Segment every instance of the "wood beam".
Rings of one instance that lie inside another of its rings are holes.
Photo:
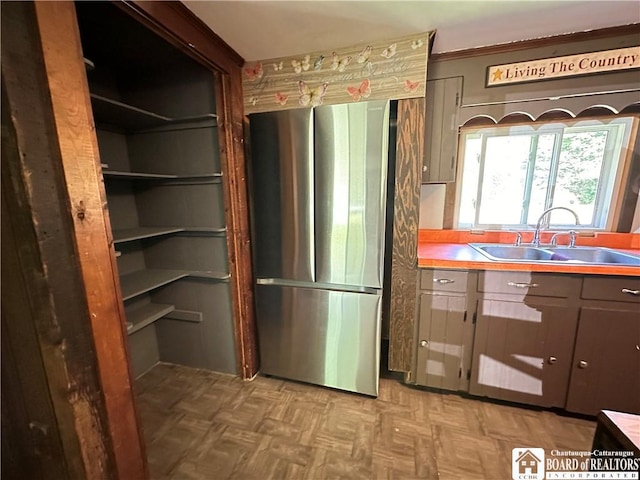
[[[3,388],[9,383],[12,394],[3,389],[3,453],[14,448],[26,448],[13,466],[20,474],[19,478],[115,479],[114,445],[108,429],[107,405],[98,373],[97,356],[72,225],[66,181],[62,171],[62,158],[38,33],[36,6],[30,2],[16,2],[2,6],[2,329]],[[19,441],[6,444],[5,427],[7,420],[12,427],[12,436],[23,432]]]
[[[100,173],[100,161],[76,16],[73,2],[35,2],[35,8],[57,137],[57,144],[61,157],[60,167],[64,176],[68,196],[67,211],[81,272],[97,356],[101,384],[107,411],[109,430],[112,440],[118,478],[125,480],[148,477],[145,449],[136,411],[131,374],[128,361],[124,310],[119,285],[104,186]]]
[[[389,343],[389,370],[408,372],[411,370],[416,306],[417,248],[420,187],[424,154],[424,136],[425,98],[398,100],[396,165],[395,178],[392,259],[391,282],[391,301]]]

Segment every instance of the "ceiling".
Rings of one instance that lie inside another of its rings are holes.
[[[182,2],[243,57],[248,61],[268,59],[383,40],[437,29],[433,53],[439,53],[502,43],[640,22],[640,2],[623,0],[539,0],[501,0],[483,1],[479,0],[345,1],[300,0],[296,1],[246,0],[220,1],[186,0]]]

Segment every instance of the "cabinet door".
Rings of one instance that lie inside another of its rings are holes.
[[[436,182],[450,182],[455,181],[457,147],[458,143],[457,132],[457,121],[462,92],[462,77],[451,77],[453,78],[440,79],[427,81],[426,94],[425,137],[425,155],[423,169],[422,183]]]
[[[586,307],[581,310],[566,410],[574,412],[594,415],[603,409],[640,414],[640,316],[637,309],[623,309]]]
[[[523,302],[488,300],[479,300],[474,347],[470,394],[549,407],[564,407],[571,364],[574,338],[577,324],[578,308],[565,306],[561,301],[542,297],[531,297]]]
[[[466,318],[466,296],[433,295],[421,294],[420,301],[418,343],[416,378],[416,384],[451,390],[468,390],[467,372],[470,367],[473,338],[473,326],[470,318]]]

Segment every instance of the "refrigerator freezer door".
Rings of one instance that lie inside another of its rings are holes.
[[[257,276],[303,281],[315,281],[314,239],[313,152],[313,115],[311,109],[297,109],[288,111],[253,114],[250,120],[250,132],[252,148],[250,169],[251,181],[254,261]]]
[[[378,393],[381,296],[377,295],[269,285],[257,285],[256,296],[262,373],[374,396]]]
[[[388,157],[389,101],[372,101],[372,102],[327,106],[315,109],[315,189],[316,281],[381,288],[383,280],[383,270],[386,200],[386,185]]]

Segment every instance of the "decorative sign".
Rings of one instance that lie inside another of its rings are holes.
[[[488,67],[486,86],[494,86],[553,79],[573,76],[640,68],[640,46],[588,53],[523,62],[492,66]]]
[[[358,45],[351,47],[310,53],[293,57],[271,59],[246,64],[243,69],[244,110],[246,114],[269,111],[380,99],[416,98],[425,96],[427,62],[430,42],[434,31],[384,42]]]

